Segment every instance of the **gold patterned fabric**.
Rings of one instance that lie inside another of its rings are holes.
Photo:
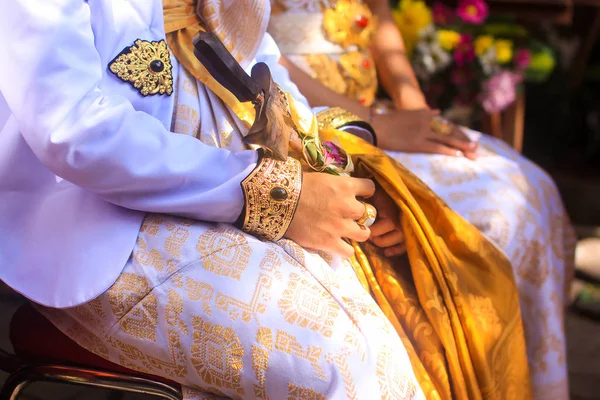
[[[268,30],[281,48],[284,55],[306,72],[332,90],[358,101],[365,106],[371,105],[375,100],[378,84],[376,69],[374,60],[368,48],[377,25],[377,21],[368,7],[359,0],[342,0],[333,2],[313,0],[276,0],[273,9],[273,13]],[[313,26],[318,22],[321,26],[322,34]],[[302,45],[310,42],[310,46]]]
[[[255,111],[251,103],[239,103],[233,94],[223,87],[215,80],[211,78],[209,73],[194,55],[192,38],[197,32],[206,31],[197,15],[202,15],[208,24],[212,32],[216,34],[242,66],[247,66],[253,59],[267,27],[270,11],[269,2],[257,0],[249,1],[204,0],[200,2],[196,0],[163,0],[165,31],[169,48],[180,63],[199,81],[220,97],[249,128],[253,120]]]
[[[212,224],[161,215],[149,215],[142,225],[135,248],[119,279],[100,297],[82,306],[69,309],[42,309],[43,313],[60,329],[87,350],[133,370],[162,376],[182,384],[185,400],[204,399],[424,399],[404,346],[391,324],[357,279],[351,266],[337,257],[307,251],[289,240],[265,242],[225,224]]]
[[[374,178],[398,205],[402,213],[401,220],[406,240],[408,255],[405,261],[387,259],[373,246],[355,244],[358,262],[354,264],[366,278],[371,292],[404,341],[420,385],[428,399],[527,399],[532,397],[518,295],[510,263],[501,251],[476,229],[444,204],[430,189],[411,173],[380,150],[349,134],[332,129],[320,131],[323,140],[337,140],[345,150],[352,154],[359,175]]]
[[[410,153],[390,151],[385,152],[422,180],[455,211],[471,223],[503,250],[512,264],[518,288],[524,324],[532,384],[535,399],[568,400],[569,396],[564,320],[564,313],[568,290],[574,271],[575,234],[555,184],[543,170],[498,139],[469,130],[468,135],[479,142],[478,161],[434,154]],[[356,49],[335,45],[313,27],[323,25],[323,14],[329,2],[318,0],[273,0],[273,15],[269,29],[285,56],[298,66],[333,90],[355,99],[356,95],[347,91],[348,74],[339,68],[340,57]],[[365,72],[362,78],[376,84],[376,76]]]

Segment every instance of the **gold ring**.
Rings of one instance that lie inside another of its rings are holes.
[[[450,121],[442,117],[436,116],[431,119],[430,126],[432,131],[439,134],[444,135],[450,135],[452,131],[453,125]]]
[[[356,221],[359,225],[364,227],[368,227],[372,226],[375,222],[377,216],[377,212],[375,208],[375,207],[370,204],[364,202],[360,202],[365,206],[365,211],[362,217]]]

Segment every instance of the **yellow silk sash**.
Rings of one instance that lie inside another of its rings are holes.
[[[322,140],[336,140],[354,158],[357,176],[374,178],[401,210],[401,221],[407,242],[407,258],[405,262],[384,258],[378,249],[366,244],[354,244],[356,256],[352,263],[358,275],[393,325],[404,342],[417,378],[428,399],[471,399],[526,400],[532,398],[525,344],[517,291],[510,263],[503,254],[474,227],[446,206],[425,184],[380,150],[350,134],[326,127],[319,132]],[[239,103],[233,95],[214,80],[193,54],[192,36],[202,29],[194,13],[196,0],[164,0],[165,26],[169,46],[180,63],[193,75],[224,101],[249,126],[254,118],[254,108],[249,104]],[[236,3],[255,3],[259,0],[236,0]],[[294,120],[300,118],[293,103]]]

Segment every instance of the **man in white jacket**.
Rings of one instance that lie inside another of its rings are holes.
[[[241,145],[247,130],[221,100],[180,66],[166,49],[161,0],[53,0],[42,2],[15,0],[4,3],[0,17],[0,37],[5,45],[0,55],[0,89],[11,112],[0,134],[0,279],[42,307],[43,312],[64,332],[86,349],[127,367],[173,379],[183,385],[189,398],[198,391],[236,398],[379,398],[423,398],[400,338],[344,260],[353,250],[343,239],[367,240],[370,230],[357,224],[366,208],[356,197],[369,197],[376,190],[370,180],[306,173],[301,182],[299,166],[292,161],[268,161]],[[277,48],[265,33],[269,2],[244,0],[225,5],[217,1],[204,2],[229,30],[226,35],[245,35],[257,44],[243,50],[242,65],[249,68],[257,59],[278,60]],[[261,241],[247,224],[232,225],[257,211],[246,199],[243,182],[260,182],[284,174],[290,177],[283,201],[289,211],[274,235],[293,240]],[[160,89],[155,81],[127,79],[115,71],[136,51],[150,56],[143,76],[160,77]],[[288,89],[293,88],[283,68],[269,62],[275,80]],[[225,24],[233,14],[257,24],[258,29]],[[296,244],[339,255],[325,258]]]

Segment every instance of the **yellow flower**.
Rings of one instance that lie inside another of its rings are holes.
[[[475,51],[478,56],[482,56],[484,54],[490,49],[493,44],[493,37],[489,35],[482,35],[484,36],[480,36],[475,40],[474,45]]]
[[[498,63],[503,64],[507,63],[511,61],[513,56],[513,45],[512,41],[508,40],[497,40],[494,45],[496,53],[496,59]]]
[[[410,56],[415,45],[418,40],[420,32],[426,27],[432,23],[432,15],[431,11],[426,5],[424,1],[414,0],[402,0],[399,5],[398,9],[394,10],[393,15],[397,25],[402,35],[407,49],[407,52]]]
[[[439,30],[437,38],[440,45],[444,50],[449,51],[453,50],[459,42],[461,37],[459,33],[451,30]]]

